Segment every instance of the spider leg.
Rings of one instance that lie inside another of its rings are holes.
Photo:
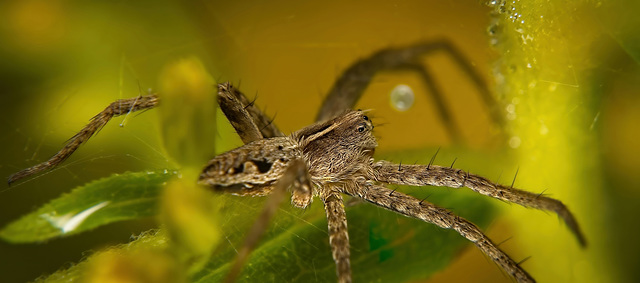
[[[223,112],[243,141],[246,144],[252,141],[259,140],[265,138],[285,136],[260,109],[256,107],[253,102],[249,101],[244,94],[227,82],[218,84],[218,104]]]
[[[157,107],[159,100],[156,94],[141,96],[133,98],[118,100],[112,103],[101,112],[94,116],[87,125],[71,138],[67,142],[61,150],[48,160],[36,165],[22,170],[10,176],[7,181],[9,185],[14,182],[19,180],[54,168],[65,160],[84,143],[102,128],[114,117],[142,110],[145,110]]]
[[[88,140],[107,124],[114,117],[124,115],[143,110],[151,109],[158,106],[160,99],[155,93],[151,95],[141,96],[131,98],[118,100],[112,103],[101,112],[94,116],[87,125],[71,138],[67,142],[64,147],[48,160],[44,162],[22,170],[10,176],[7,181],[9,185],[21,179],[52,169],[60,164],[69,157],[84,143]],[[219,90],[218,99],[221,108],[245,143],[255,140],[283,135],[267,116],[251,103],[247,99],[243,94],[228,83],[218,85]]]
[[[360,98],[376,73],[385,70],[391,70],[406,69],[420,72],[427,85],[433,85],[433,78],[426,69],[415,67],[423,65],[419,62],[420,56],[439,51],[445,52],[456,62],[476,86],[483,101],[488,108],[493,122],[499,125],[503,124],[502,113],[482,77],[474,68],[469,61],[453,44],[446,40],[440,39],[433,41],[428,41],[401,48],[390,48],[379,51],[367,58],[359,60],[346,69],[338,79],[325,99],[321,108],[316,117],[316,121],[322,121],[334,117],[346,109],[352,109]],[[440,91],[434,86],[429,86],[440,115],[445,122],[450,120],[450,115],[442,102]]]
[[[503,185],[497,184],[483,177],[469,173],[459,169],[434,165],[400,165],[385,161],[378,161],[373,165],[376,172],[376,180],[384,183],[417,186],[441,186],[455,188],[466,187],[478,193],[498,199],[528,207],[555,212],[560,217],[561,217],[578,240],[581,246],[586,247],[587,243],[585,238],[574,216],[561,201],[538,194]]]
[[[328,221],[329,240],[332,250],[332,255],[336,265],[336,271],[338,279],[338,282],[343,283],[351,282],[350,252],[349,241],[349,237],[347,227],[347,220],[342,196],[338,190],[326,189],[328,190],[321,190],[320,198],[323,200]]]
[[[245,239],[231,268],[225,279],[225,282],[234,282],[239,275],[241,270],[249,255],[259,241],[281,203],[284,198],[287,188],[292,187],[293,196],[308,196],[308,201],[304,207],[310,203],[311,195],[311,185],[307,167],[303,161],[299,159],[295,159],[290,162],[286,170],[280,179],[275,183],[274,187],[264,205],[263,209],[251,228]]]
[[[461,217],[455,215],[450,211],[425,201],[397,192],[393,192],[386,187],[366,182],[361,182],[360,187],[347,193],[360,197],[369,202],[387,209],[404,215],[410,217],[419,219],[436,225],[442,228],[454,230],[467,239],[475,244],[478,248],[511,276],[519,282],[536,282],[533,278],[512,259],[505,253],[501,250],[475,225],[469,221]]]

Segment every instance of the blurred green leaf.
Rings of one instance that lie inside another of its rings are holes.
[[[155,229],[143,233],[135,237],[135,240],[129,243],[113,246],[90,255],[86,260],[75,264],[67,269],[61,269],[45,277],[39,277],[34,282],[82,282],[87,281],[86,276],[92,277],[101,269],[110,267],[103,267],[105,263],[104,259],[106,254],[127,256],[129,254],[152,252],[158,252],[165,249],[169,240],[164,229]],[[147,262],[151,262],[156,261],[153,259],[146,259]],[[104,272],[106,276],[111,275]],[[124,280],[120,277],[120,281]]]
[[[197,57],[191,57],[177,60],[165,66],[159,79],[161,83],[159,96],[163,104],[159,109],[164,147],[167,151],[169,157],[177,163],[181,169],[186,167],[197,168],[199,174],[202,164],[206,164],[210,153],[215,150],[216,124],[216,84],[207,69]]]
[[[95,181],[74,189],[69,193],[65,194],[36,210],[9,224],[0,231],[0,237],[9,242],[18,243],[39,242],[61,236],[65,236],[79,233],[117,221],[140,218],[155,215],[157,199],[162,187],[176,172],[165,170],[163,171],[155,171],[117,174]]]
[[[599,19],[602,23],[604,29],[637,64],[640,64],[640,37],[638,31],[640,28],[640,19],[635,15],[640,7],[640,2],[634,1],[623,0],[621,1],[613,1],[606,3],[598,14]]]

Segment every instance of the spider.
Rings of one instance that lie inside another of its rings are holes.
[[[541,195],[498,184],[480,176],[458,169],[433,165],[433,161],[426,165],[403,165],[372,158],[378,143],[373,134],[374,125],[365,110],[351,110],[375,73],[385,69],[408,69],[417,71],[429,82],[429,72],[417,62],[418,57],[436,50],[443,50],[455,59],[478,85],[483,88],[479,78],[464,61],[463,56],[447,41],[433,41],[400,48],[385,49],[355,63],[341,76],[326,99],[317,117],[318,122],[287,135],[283,134],[265,114],[229,83],[218,84],[218,103],[245,145],[219,155],[208,162],[199,177],[198,183],[217,191],[244,196],[270,196],[246,239],[227,277],[228,283],[235,280],[250,252],[254,248],[288,189],[291,193],[291,204],[299,208],[306,208],[316,195],[323,202],[328,222],[329,240],[335,265],[338,282],[351,282],[349,238],[343,193],[408,217],[416,218],[456,232],[473,243],[509,275],[519,282],[534,282],[533,278],[490,239],[474,224],[439,206],[387,188],[387,184],[418,186],[442,186],[454,188],[466,187],[478,193],[528,207],[555,212],[563,219],[583,247],[586,241],[574,217],[561,201]],[[21,171],[9,177],[8,183],[51,169],[61,163],[113,117],[158,106],[161,100],[156,94],[116,101],[96,116],[55,155],[47,161]],[[451,124],[448,113],[436,91],[434,96],[440,115],[446,124]],[[449,133],[455,138],[458,132],[452,126]],[[483,97],[488,104],[493,103],[489,94]]]

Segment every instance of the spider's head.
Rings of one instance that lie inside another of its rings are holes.
[[[378,145],[372,131],[374,127],[370,119],[366,114],[367,110],[348,110],[330,120],[312,125],[302,129],[292,135],[306,148],[306,151],[312,151],[317,149],[323,151],[330,149],[341,151],[344,150],[352,152],[363,151],[369,152],[371,156],[374,149]]]
[[[365,165],[369,163],[376,147],[377,143],[372,131],[374,127],[370,118],[366,115],[367,111],[355,110],[349,110],[329,120],[306,127],[292,134],[292,138],[297,141],[307,159],[311,176],[320,176],[324,179],[335,178],[339,179],[346,174],[352,176],[354,172],[361,171]]]
[[[375,137],[372,133],[374,126],[370,118],[366,114],[367,110],[358,110],[345,113],[345,120],[350,122],[345,124],[348,128],[344,130],[348,134],[350,130],[353,133],[344,138],[353,144],[357,144],[364,149],[373,151],[377,146],[377,142]]]

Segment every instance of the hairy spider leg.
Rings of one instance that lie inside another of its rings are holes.
[[[582,247],[586,247],[587,243],[586,239],[573,215],[561,201],[534,193],[503,185],[497,184],[483,177],[469,173],[459,169],[434,165],[427,166],[423,165],[400,165],[385,161],[378,161],[374,165],[377,175],[377,181],[389,184],[407,185],[414,186],[438,186],[454,188],[466,187],[478,193],[494,198],[508,202],[515,203],[527,207],[555,212],[566,223],[570,230],[576,237]]]
[[[137,111],[150,109],[156,107],[159,101],[157,95],[153,94],[152,95],[140,96],[133,98],[118,100],[112,103],[99,113],[93,117],[87,125],[67,141],[63,148],[48,160],[34,166],[22,170],[10,176],[7,181],[9,185],[21,179],[50,170],[63,162],[69,157],[84,143],[101,129],[114,117],[128,114]]]
[[[460,129],[453,123],[452,115],[445,105],[442,93],[436,84],[431,73],[424,64],[419,61],[420,57],[436,52],[441,51],[450,56],[475,85],[481,98],[488,109],[492,122],[501,127],[504,123],[503,114],[482,77],[469,62],[468,58],[449,41],[445,39],[439,39],[431,41],[427,41],[405,47],[384,49],[357,61],[347,68],[336,81],[325,99],[316,117],[316,121],[322,121],[334,117],[346,109],[352,109],[361,97],[376,73],[387,70],[409,70],[417,72],[422,78],[436,106],[437,111],[452,139],[457,142],[461,141]]]
[[[347,193],[351,195],[356,196],[376,205],[400,214],[434,224],[442,228],[454,230],[467,239],[475,244],[484,254],[488,256],[497,264],[511,276],[521,283],[528,282],[536,282],[533,278],[512,259],[495,245],[478,227],[469,221],[454,214],[450,211],[423,200],[418,199],[399,192],[393,192],[389,189],[383,186],[373,184],[369,182],[363,182],[357,186],[353,186]]]

